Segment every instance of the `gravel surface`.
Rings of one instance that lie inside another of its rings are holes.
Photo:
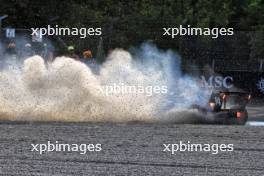
[[[4,122],[0,124],[1,143],[0,144],[0,173],[3,175],[204,175],[247,175],[251,176],[256,175],[264,175],[264,127],[240,126],[197,125],[171,124],[147,124],[131,123],[127,124],[99,123],[27,123]],[[102,143],[102,151],[98,152],[88,152],[82,155],[77,152],[47,152],[41,155],[37,151],[32,152],[31,144],[43,143],[47,143],[47,141],[73,144],[74,143],[81,144]],[[209,152],[178,152],[173,155],[169,152],[164,152],[163,144],[173,143],[179,143],[179,141],[195,143],[223,144],[234,144],[234,152],[221,152],[214,155]]]

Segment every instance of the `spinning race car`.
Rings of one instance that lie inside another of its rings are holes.
[[[194,107],[197,109],[206,117],[212,117],[214,123],[230,124],[243,125],[247,122],[248,118],[248,113],[246,109],[246,105],[247,105],[251,98],[251,96],[249,93],[242,91],[236,91],[232,92],[228,91],[214,91],[211,95],[211,97],[208,103],[208,106],[203,108],[201,107]]]

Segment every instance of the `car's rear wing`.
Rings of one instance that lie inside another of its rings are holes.
[[[222,109],[230,109],[245,108],[245,107],[248,103],[250,101],[251,97],[250,93],[244,92],[220,92],[220,97],[222,100]]]

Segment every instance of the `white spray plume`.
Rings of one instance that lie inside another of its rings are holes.
[[[199,82],[189,76],[182,74],[180,67],[180,58],[171,51],[163,52],[150,45],[143,45],[133,57],[128,51],[120,49],[116,49],[107,57],[106,62],[99,66],[99,71],[95,74],[88,66],[83,63],[67,57],[57,57],[53,63],[45,64],[43,59],[39,56],[34,56],[25,60],[22,68],[18,70],[10,69],[5,69],[0,72],[0,119],[11,120],[58,121],[106,121],[117,122],[140,121],[164,121],[171,119],[177,121],[177,117],[182,112],[188,111],[188,108],[194,104],[204,105],[208,101],[209,95],[209,91],[204,88],[200,88]],[[147,92],[138,92],[107,94],[104,91],[106,86],[114,86],[112,85],[127,86],[139,86],[144,88],[151,87],[167,87],[167,93],[155,93],[150,96]]]

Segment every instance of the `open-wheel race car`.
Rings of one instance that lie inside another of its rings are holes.
[[[212,117],[209,119],[212,119],[213,123],[230,124],[243,125],[247,122],[248,118],[248,113],[246,109],[246,105],[247,105],[251,98],[251,96],[249,93],[242,91],[213,91],[212,93],[207,107],[194,107],[196,108],[206,117]]]

